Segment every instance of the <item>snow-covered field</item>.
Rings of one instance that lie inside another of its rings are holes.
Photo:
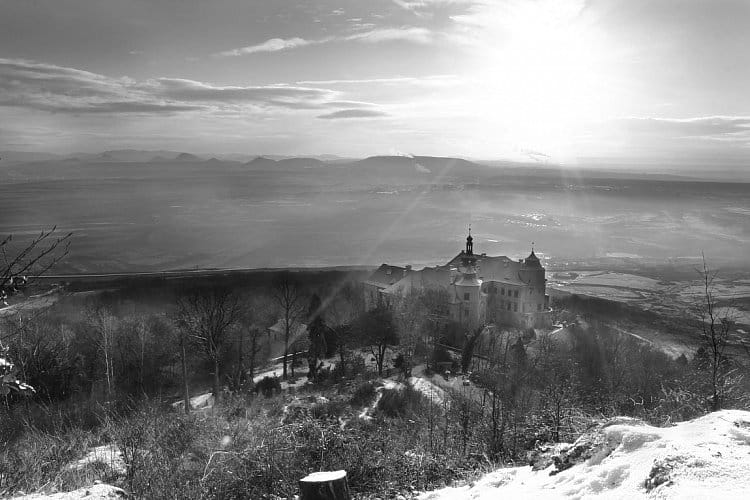
[[[634,499],[641,498],[666,499],[735,499],[750,498],[750,411],[725,410],[667,428],[650,427],[635,419],[617,418],[585,434],[558,456],[564,462],[577,463],[568,468],[551,465],[541,470],[535,470],[530,466],[500,469],[486,475],[471,485],[452,487],[421,494],[419,500],[492,500],[502,498],[547,499],[570,498]]]

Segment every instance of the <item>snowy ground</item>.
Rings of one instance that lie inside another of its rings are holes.
[[[113,472],[122,475],[126,474],[126,466],[121,453],[116,445],[111,444],[90,448],[85,456],[77,461],[70,464],[68,467],[75,470],[83,468],[90,464],[98,462],[105,464],[110,467]]]
[[[533,470],[531,466],[500,469],[485,476],[473,484],[461,487],[447,488],[421,494],[419,500],[492,500],[500,498],[555,499],[560,498],[583,499],[588,498],[621,499],[647,498],[662,499],[733,499],[748,498],[750,490],[750,412],[735,410],[725,410],[667,428],[652,427],[634,419],[618,418],[584,435],[569,448],[567,454],[571,459],[580,454],[580,463],[556,473],[556,466],[552,465],[542,470]]]
[[[106,484],[96,484],[91,486],[78,489],[73,491],[48,494],[32,494],[14,497],[12,500],[76,500],[80,499],[91,500],[99,500],[121,498],[127,498],[126,494],[122,489]]]

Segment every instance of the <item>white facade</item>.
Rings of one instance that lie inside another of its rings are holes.
[[[364,282],[365,304],[368,309],[381,305],[387,306],[394,296],[403,296],[414,290],[442,288],[448,292],[448,309],[450,318],[472,329],[490,323],[512,325],[524,328],[550,326],[549,298],[546,294],[545,270],[533,250],[526,259],[512,260],[505,256],[492,257],[485,254],[478,255],[473,253],[473,237],[468,235],[466,248],[443,266],[413,271],[410,266],[404,267],[391,266],[384,264]]]

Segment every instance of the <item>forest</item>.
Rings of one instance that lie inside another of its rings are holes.
[[[674,358],[615,328],[620,308],[571,296],[552,303],[558,328],[548,331],[489,325],[470,332],[446,318],[441,291],[414,292],[385,307],[364,311],[359,275],[343,272],[278,272],[255,275],[143,283],[88,291],[62,291],[56,303],[40,309],[12,308],[34,293],[33,281],[6,265],[3,288],[10,304],[3,312],[0,333],[3,400],[0,406],[0,493],[7,496],[28,491],[67,491],[99,481],[117,485],[137,498],[293,498],[298,480],[313,471],[347,469],[351,490],[360,498],[410,498],[420,491],[471,479],[497,467],[527,463],[556,443],[573,441],[591,425],[611,416],[633,416],[660,427],[723,408],[748,408],[747,353],[730,341],[733,325],[716,306],[711,294],[711,272],[705,267],[705,300],[696,306],[696,319],[684,318],[684,331],[698,339],[693,355]],[[192,401],[203,394],[212,402],[199,408]],[[94,449],[109,450],[108,455],[86,459]]]

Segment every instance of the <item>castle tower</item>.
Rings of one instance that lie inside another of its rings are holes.
[[[545,269],[536,255],[532,246],[531,253],[523,262],[519,271],[519,278],[526,286],[523,295],[521,311],[527,313],[537,313],[545,311],[547,307]]]
[[[459,309],[457,316],[457,320],[473,329],[479,326],[483,323],[483,308],[481,286],[482,280],[477,278],[477,274],[475,266],[475,259],[471,258],[467,258],[462,272],[459,278],[455,281],[454,286],[456,297],[456,303]]]

